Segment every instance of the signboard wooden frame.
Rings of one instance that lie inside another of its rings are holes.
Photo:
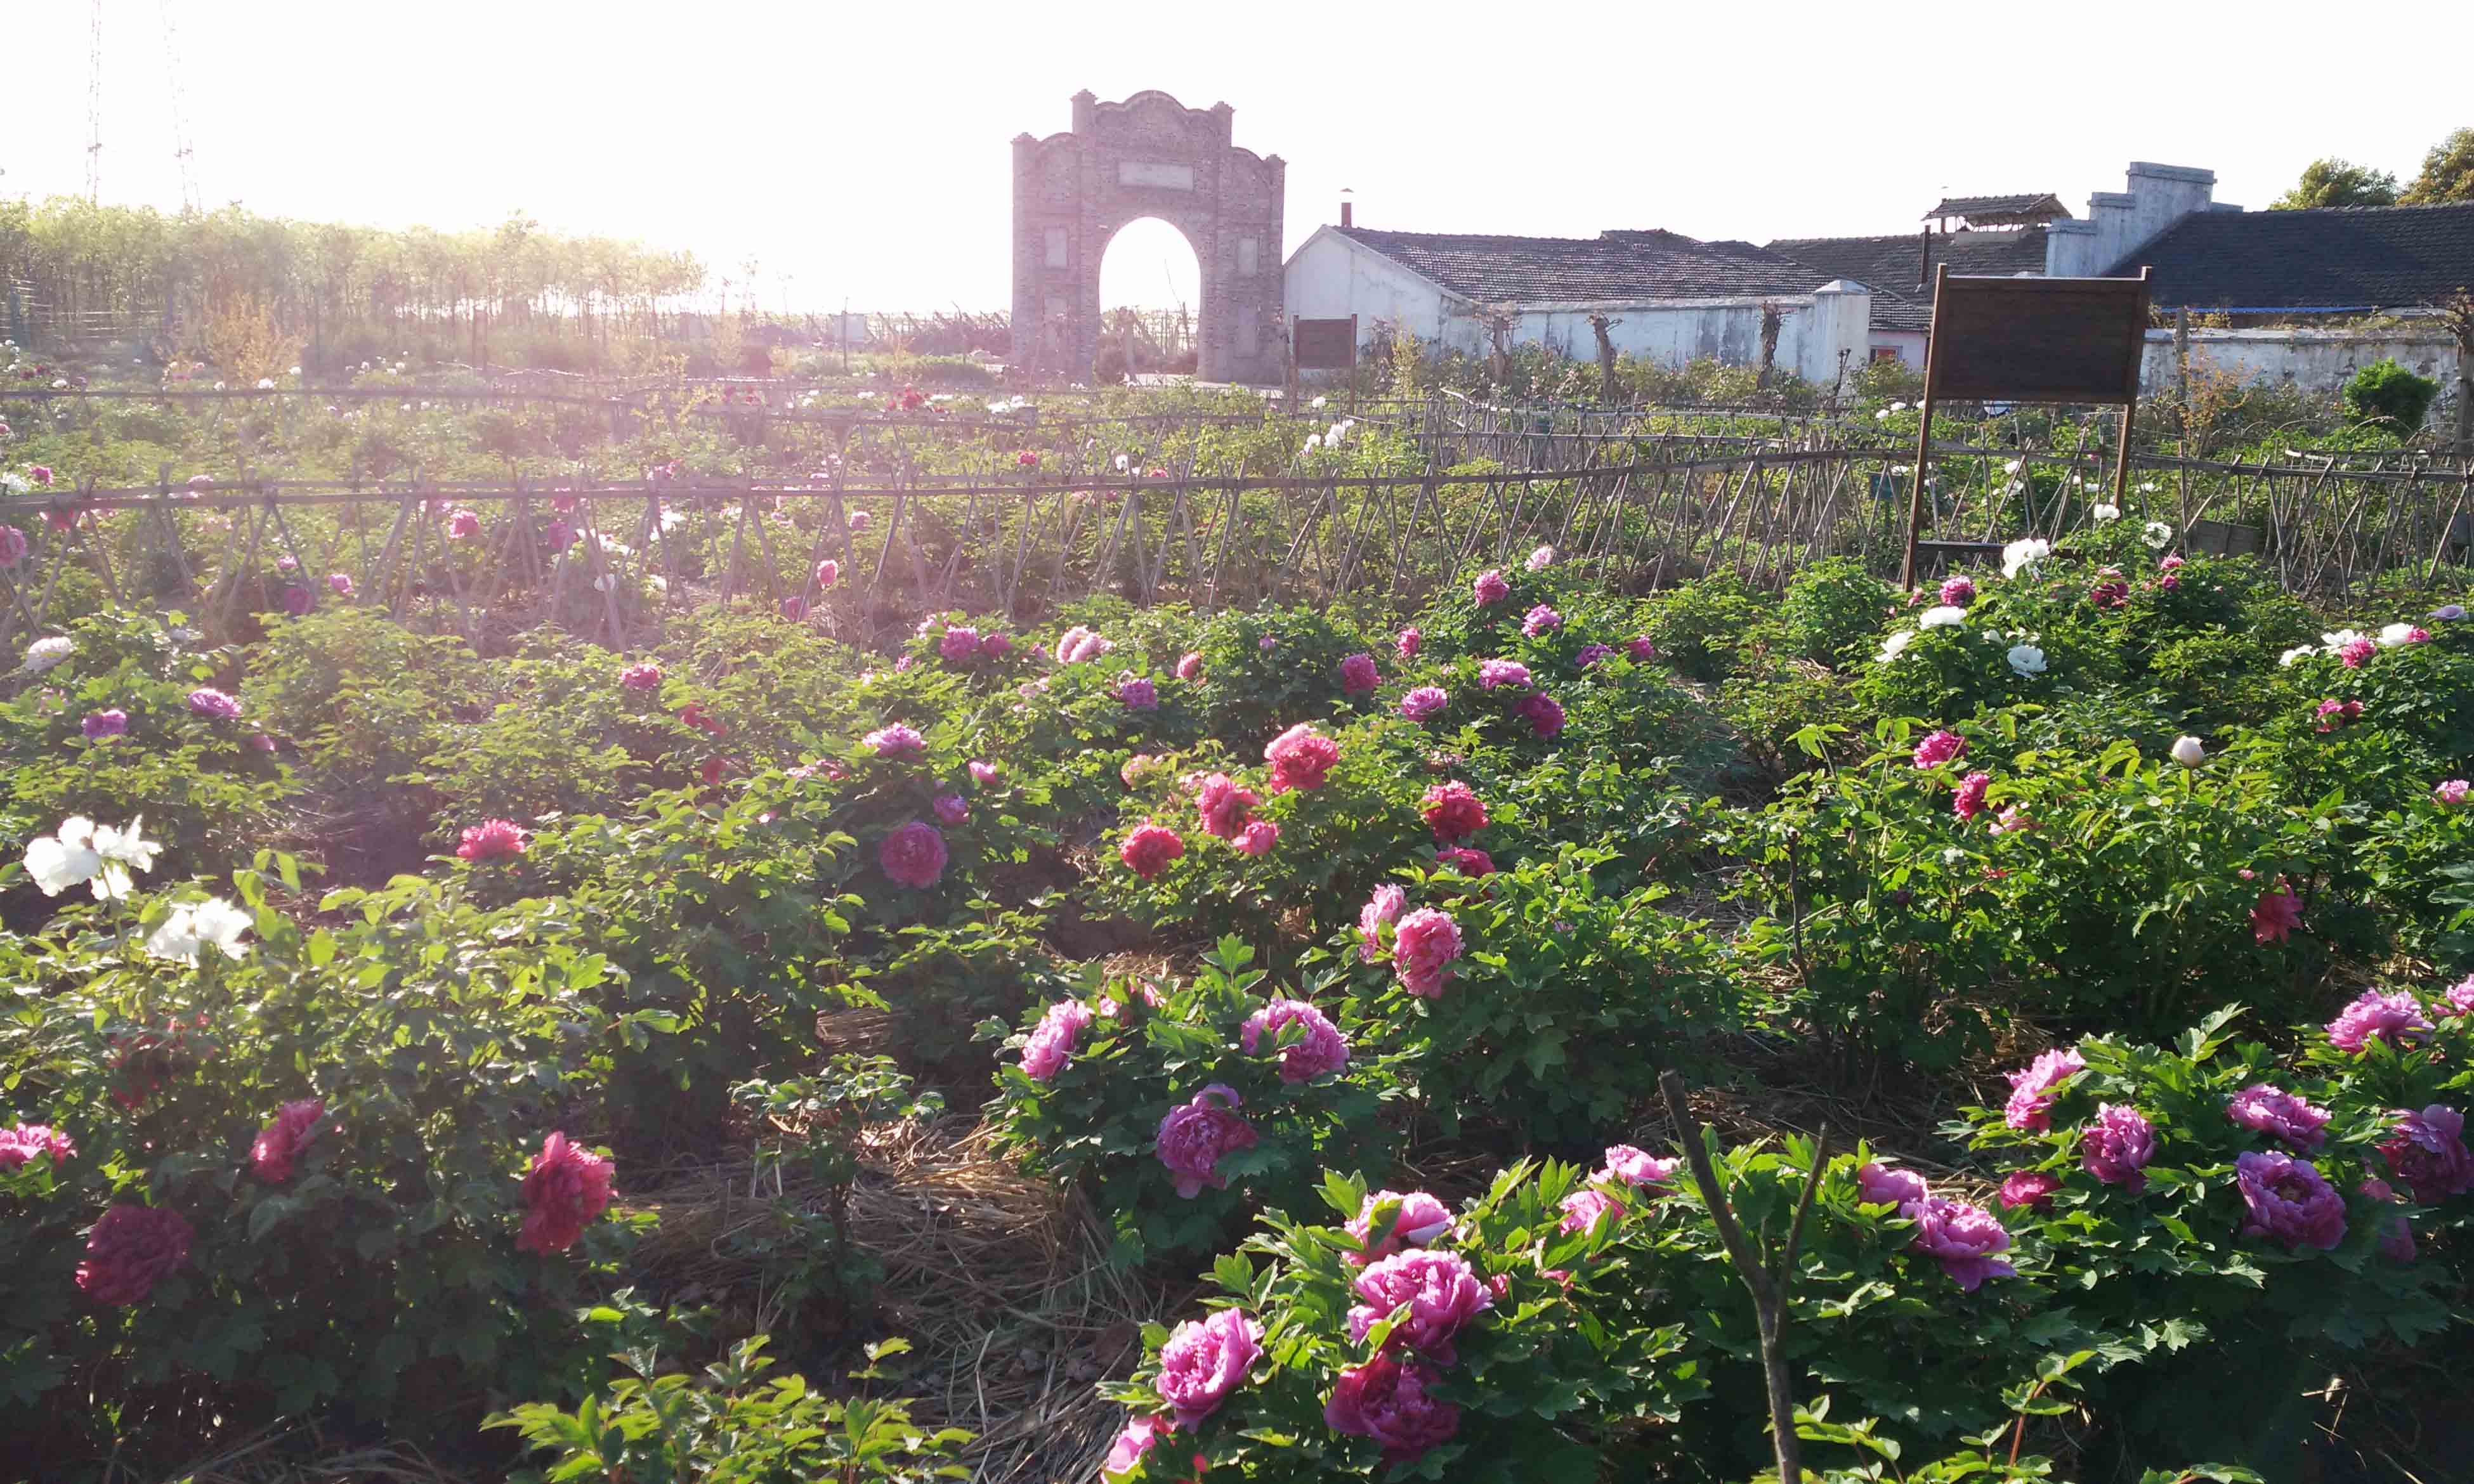
[[[2115,467],[2113,503],[2121,506],[2127,492],[2128,458],[2149,308],[2148,270],[2143,267],[2137,277],[2083,278],[1955,275],[1937,264],[1902,584],[1914,590],[1934,412],[1939,401],[1953,400],[2119,405],[2123,413]]]
[[[1345,319],[1311,319],[1299,317],[1293,320],[1292,347],[1297,367],[1302,371],[1347,371],[1355,368],[1358,340],[1358,317],[1352,314]]]

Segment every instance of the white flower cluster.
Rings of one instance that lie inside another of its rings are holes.
[[[57,896],[73,886],[86,883],[97,900],[126,898],[132,887],[131,871],[150,872],[160,846],[142,837],[142,816],[134,817],[125,828],[104,826],[83,816],[72,816],[62,821],[55,834],[36,838],[25,848],[24,864],[29,874],[46,896]]]
[[[234,960],[244,957],[247,949],[238,940],[255,925],[250,912],[221,898],[211,898],[200,902],[180,904],[145,941],[145,950],[156,958],[196,964],[204,948],[212,947]]]

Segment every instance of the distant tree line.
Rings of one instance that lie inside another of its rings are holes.
[[[2474,202],[2474,127],[2457,130],[2427,152],[2419,176],[2400,190],[2396,175],[2332,156],[2315,160],[2305,168],[2296,186],[2270,203],[2271,209],[2429,204]]]

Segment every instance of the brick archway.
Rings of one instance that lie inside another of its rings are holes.
[[[1101,103],[1087,89],[1073,97],[1073,130],[1038,140],[1027,132],[1013,139],[1012,363],[1043,373],[1089,382],[1100,334],[1100,269],[1106,247],[1119,228],[1139,218],[1159,218],[1179,230],[1197,253],[1201,290],[1198,375],[1201,380],[1271,383],[1284,379],[1281,255],[1285,162],[1277,156],[1260,156],[1231,144],[1232,108],[1223,102],[1208,109],[1190,109],[1163,92],[1144,91],[1118,103]]]

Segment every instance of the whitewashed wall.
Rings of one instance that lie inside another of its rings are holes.
[[[2360,367],[2389,358],[2419,374],[2441,381],[2445,395],[2457,376],[2458,355],[2452,336],[2407,322],[2391,329],[2366,331],[2295,328],[2194,329],[2190,334],[2193,365],[2249,383],[2288,383],[2308,394],[2333,396]],[[2151,394],[2171,391],[2177,379],[2172,332],[2151,329],[2147,336],[2142,370],[2143,387]]]

